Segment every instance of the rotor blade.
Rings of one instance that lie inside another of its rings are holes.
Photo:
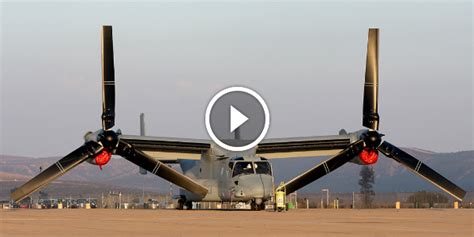
[[[369,29],[367,51],[366,65],[365,80],[364,90],[363,109],[363,126],[374,130],[378,130],[379,126],[378,103],[378,34],[379,30],[375,28]]]
[[[208,192],[207,188],[201,185],[195,181],[173,169],[167,165],[159,161],[154,159],[143,152],[139,150],[134,149],[134,147],[128,143],[122,140],[120,140],[117,148],[116,153],[131,162],[162,178],[179,186],[191,192],[201,196],[205,196]]]
[[[417,159],[393,145],[385,141],[379,146],[378,150],[382,152],[386,156],[393,159],[406,167],[413,172],[429,181],[435,185],[439,188],[448,193],[457,199],[461,201],[464,197],[466,193],[465,191],[423,163]]]
[[[74,151],[69,154],[58,161],[24,184],[20,187],[15,190],[11,195],[12,200],[18,202],[49,183],[54,180],[58,178],[67,172],[81,163],[92,157],[102,150],[102,146],[95,142],[88,142]]]
[[[112,26],[103,26],[102,31],[102,74],[103,82],[102,80],[103,92],[103,101],[102,105],[103,109],[102,118],[102,126],[104,130],[108,130],[114,126],[115,108],[115,87],[114,64],[113,42],[112,35]]]
[[[363,150],[364,146],[364,142],[362,140],[358,140],[350,145],[342,151],[337,154],[329,159],[309,170],[294,178],[290,181],[285,184],[287,194],[291,193],[305,186],[327,174],[328,174],[351,160],[355,156],[359,154]]]

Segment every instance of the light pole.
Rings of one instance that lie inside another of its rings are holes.
[[[295,200],[295,209],[298,209],[298,202],[297,197],[297,193],[295,190],[294,194]]]
[[[329,207],[329,189],[322,189],[322,192],[326,192],[326,207]]]
[[[355,192],[352,192],[352,209],[355,209]]]
[[[145,208],[145,177],[143,174],[142,189],[142,194],[143,208]]]
[[[139,170],[139,172],[142,176],[143,174],[142,192],[143,208],[145,208],[145,175],[147,174],[147,170],[144,169],[140,167]],[[145,117],[144,113],[141,113],[140,116],[140,136],[145,136]]]

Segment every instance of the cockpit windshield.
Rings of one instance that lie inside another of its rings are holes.
[[[269,163],[267,161],[249,162],[243,161],[241,162],[236,162],[234,166],[233,173],[233,177],[238,175],[255,174],[253,173],[260,174],[265,174],[272,175],[271,167]]]
[[[259,162],[254,162],[254,166],[257,174],[265,174],[272,175],[271,167],[269,163],[266,161],[261,161]]]
[[[238,175],[247,174],[254,174],[254,171],[252,162],[236,162],[234,166],[233,175],[233,177]]]

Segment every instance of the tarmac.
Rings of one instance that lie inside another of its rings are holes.
[[[109,209],[11,209],[9,210],[0,210],[0,236],[141,236],[237,236],[241,237],[256,236],[393,236],[399,237],[404,236],[474,236],[474,209],[354,209],[299,209],[280,213],[269,211],[215,210],[154,210],[132,209],[127,210]]]

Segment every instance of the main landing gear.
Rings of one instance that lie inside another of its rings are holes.
[[[193,204],[192,206],[192,201],[188,201],[182,198],[180,198],[177,203],[177,205],[176,209],[181,210],[192,210]]]

